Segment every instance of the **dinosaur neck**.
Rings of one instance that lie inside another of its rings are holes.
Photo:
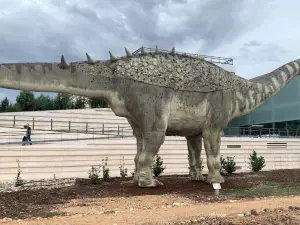
[[[96,73],[95,72],[95,68],[100,69],[103,67],[103,72],[108,73],[109,69],[105,64],[90,65],[85,62],[75,62],[73,63],[64,65],[57,63],[26,63],[0,64],[0,87],[3,88],[41,92],[47,92],[64,93],[87,97],[97,97],[108,101],[114,90],[114,86],[108,76],[101,76],[101,71]]]
[[[257,77],[246,82],[244,86],[239,87],[237,91],[236,89],[233,94],[232,115],[232,119],[245,115],[257,108],[277,93],[289,82],[296,76],[300,73],[300,59],[290,62],[267,74]]]

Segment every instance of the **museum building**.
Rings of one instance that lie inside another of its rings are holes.
[[[297,76],[292,80],[275,95],[269,99],[262,105],[258,108],[251,112],[241,117],[235,119],[230,122],[224,132],[225,135],[242,135],[247,133],[250,129],[258,131],[258,129],[261,129],[260,133],[266,135],[271,133],[276,134],[280,136],[284,136],[288,135],[287,132],[293,133],[298,132],[298,137],[300,134],[300,76]]]

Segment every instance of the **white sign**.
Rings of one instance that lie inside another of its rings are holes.
[[[221,187],[220,183],[212,183],[214,189],[219,189],[217,190],[221,189]]]

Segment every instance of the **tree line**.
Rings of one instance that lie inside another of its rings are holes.
[[[0,108],[0,112],[7,112],[30,111],[54,110],[75,109],[82,109],[86,107],[84,106],[88,103],[91,108],[106,108],[107,104],[104,100],[100,99],[92,98],[88,98],[80,96],[75,96],[77,97],[75,101],[72,100],[73,95],[62,93],[57,93],[56,97],[51,97],[47,95],[42,94],[37,97],[30,91],[21,91],[17,97],[15,103],[10,102],[7,97],[1,101]]]

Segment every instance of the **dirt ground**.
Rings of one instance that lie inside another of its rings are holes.
[[[24,190],[7,193],[0,193],[0,223],[9,225],[18,224],[26,225],[59,224],[73,225],[100,224],[110,225],[149,224],[222,224],[226,225],[241,224],[300,224],[300,170],[276,170],[278,171],[238,174],[225,177],[225,182],[222,186],[222,191],[218,197],[213,194],[211,185],[201,182],[191,181],[188,176],[163,176],[158,179],[165,183],[164,187],[147,189],[139,188],[132,184],[131,178],[122,179],[118,178],[111,179],[111,182],[92,185],[86,180],[78,180],[74,186],[54,189]]]

